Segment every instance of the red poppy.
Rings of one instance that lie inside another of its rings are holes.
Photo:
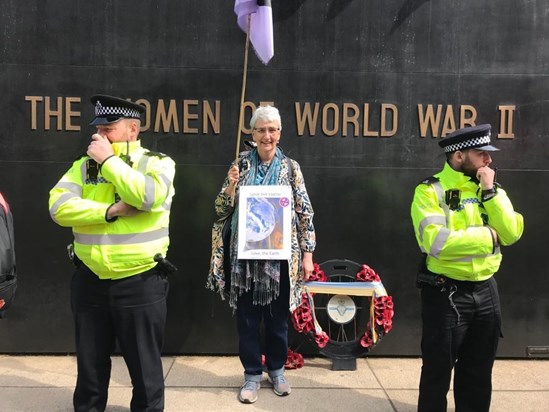
[[[358,281],[375,282],[380,282],[380,278],[378,274],[370,267],[367,265],[363,264],[361,267],[360,271],[356,274],[356,278]]]
[[[373,297],[374,312],[373,317],[368,323],[366,327],[366,331],[359,340],[359,344],[366,349],[371,349],[379,342],[383,335],[389,332],[392,328],[392,319],[394,315],[394,304],[391,296],[383,296],[381,297]],[[322,348],[326,347],[331,338],[323,331],[317,335],[315,328],[314,316],[309,299],[313,294],[308,295],[304,292],[301,299],[301,304],[293,313],[291,317],[295,330],[303,334],[308,334],[311,332],[318,347]],[[369,265],[362,264],[355,277],[356,281],[367,282],[382,282],[379,276]],[[313,273],[309,279],[311,281],[319,281],[324,282],[328,280],[324,272],[319,265],[315,263]],[[373,321],[375,333],[377,336],[375,343],[372,336],[372,323]],[[296,363],[294,359],[290,359],[289,361]]]
[[[321,333],[316,335],[315,337],[315,341],[317,344],[319,348],[323,348],[327,345],[329,341],[329,337],[328,336],[325,332],[321,332]]]
[[[327,281],[327,278],[324,271],[321,269],[319,264],[315,263],[313,265],[313,272],[309,277],[308,281],[316,281],[323,282]]]
[[[285,365],[286,370],[287,369],[297,369],[303,367],[304,363],[304,360],[302,355],[301,354],[290,349],[288,349],[288,353],[287,358]]]
[[[373,341],[370,336],[366,333],[361,337],[360,341],[360,345],[364,347],[365,348],[369,348],[373,345]]]

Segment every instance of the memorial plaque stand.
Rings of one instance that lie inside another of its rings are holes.
[[[357,369],[357,364],[356,357],[351,357],[353,358],[332,358],[331,361],[332,361],[331,366],[331,370],[336,371],[353,371]]]

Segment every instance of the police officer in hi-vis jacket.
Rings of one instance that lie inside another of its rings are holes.
[[[499,298],[495,276],[502,258],[501,247],[511,245],[519,240],[523,232],[523,217],[515,211],[507,194],[495,181],[495,170],[490,167],[492,161],[490,153],[500,150],[491,145],[491,126],[486,124],[457,130],[440,141],[439,145],[445,150],[447,160],[442,170],[416,187],[411,209],[411,213],[416,239],[424,256],[416,282],[421,289],[422,319],[423,326],[421,346],[423,360],[420,381],[418,411],[445,411],[452,370],[454,370],[454,395],[456,411],[488,411],[490,406],[492,369],[501,332],[501,315]]]
[[[164,407],[164,383],[161,359],[167,308],[166,302],[169,286],[163,262],[169,245],[169,219],[174,187],[175,164],[168,156],[142,148],[139,138],[140,120],[145,110],[143,106],[115,97],[99,95],[91,98],[95,108],[95,117],[91,123],[96,129],[87,150],[87,154],[76,160],[50,192],[49,207],[51,217],[59,225],[72,228],[74,239],[73,260],[77,267],[71,283],[71,303],[75,324],[78,377],[73,399],[75,411],[103,411],[106,407],[111,366],[111,357],[117,341],[129,371],[133,387],[131,411],[162,411]]]

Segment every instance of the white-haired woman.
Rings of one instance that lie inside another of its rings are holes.
[[[239,356],[244,368],[244,384],[239,391],[239,400],[244,403],[256,402],[263,370],[260,340],[260,325],[262,320],[265,325],[265,365],[275,393],[280,396],[288,395],[292,389],[284,376],[284,366],[287,359],[288,343],[288,313],[300,305],[301,293],[301,284],[313,271],[313,252],[316,244],[312,208],[299,164],[286,156],[278,146],[281,136],[282,123],[278,109],[271,106],[260,106],[254,113],[251,119],[252,137],[256,147],[241,154],[237,164],[231,165],[221,191],[215,200],[216,212],[221,219],[213,231],[212,257],[208,285],[211,289],[229,297],[229,305],[236,310],[239,340]],[[239,188],[246,185],[291,185],[293,194],[292,211],[291,258],[287,260],[237,260],[238,222],[238,200]],[[231,230],[230,238],[222,241],[222,222],[228,217]]]

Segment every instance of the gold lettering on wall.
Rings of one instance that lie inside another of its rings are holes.
[[[378,116],[372,116],[372,110],[369,103],[363,103],[362,112],[360,107],[354,103],[346,102],[340,105],[333,103],[327,103],[323,105],[317,102],[313,104],[309,102],[294,102],[297,135],[302,136],[307,133],[310,137],[316,135],[319,124],[322,134],[330,137],[340,133],[343,138],[349,135],[367,137],[392,137],[398,132],[398,109],[396,105],[388,103],[380,104],[380,111]],[[371,125],[376,124],[377,128]]]
[[[327,136],[331,137],[337,134],[339,130],[339,111],[338,106],[334,103],[327,103],[322,110],[322,132]],[[331,122],[328,121],[330,116],[329,114],[330,110],[333,113],[331,117]],[[328,124],[331,124],[332,129],[328,128],[331,126]]]
[[[297,101],[294,106],[295,108],[296,119],[297,133],[298,136],[302,136],[305,131],[305,127],[307,126],[309,130],[309,135],[312,136],[316,134],[316,129],[318,118],[320,103],[314,103],[314,112],[311,112],[311,104],[308,102],[304,103],[302,111],[301,104]]]
[[[396,105],[385,103],[381,105],[381,137],[390,137],[395,135],[398,129],[398,109]],[[387,118],[389,111],[392,121],[392,127],[389,131],[387,128]]]
[[[396,136],[399,128],[399,109],[397,105],[390,103],[373,104],[369,103],[356,104],[352,102],[294,102],[295,129],[290,132],[302,136],[306,134],[310,136],[328,136],[382,138]],[[134,101],[144,107],[146,112],[142,115],[141,132],[150,131],[158,133],[218,135],[222,132],[221,100],[175,99],[159,99],[152,103],[146,99],[140,98]],[[54,130],[72,132],[81,131],[81,98],[74,96],[62,97],[27,95],[23,99],[29,103],[30,130]],[[477,119],[477,110],[473,105],[464,104],[459,106],[436,104],[417,104],[419,134],[422,139],[430,134],[434,138],[443,137],[459,128],[476,125]],[[497,105],[499,116],[499,132],[496,138],[507,139],[514,138],[514,117],[516,105]],[[261,101],[257,103],[245,100],[241,111],[242,117],[241,133],[250,134],[249,121],[258,106],[274,105],[273,101]],[[87,126],[89,119],[85,119],[83,124]]]
[[[216,99],[215,104],[215,113],[212,109],[208,101],[203,101],[203,116],[202,131],[205,135],[209,129],[208,124],[212,126],[213,131],[216,135],[220,133],[220,101]]]
[[[251,118],[252,115],[256,108],[256,106],[253,102],[245,101],[243,104],[242,110],[241,110],[240,114],[242,117],[240,120],[242,126],[240,132],[246,134],[251,134],[252,132],[251,128],[249,128],[245,125],[244,120],[246,118]],[[249,112],[249,115],[247,116],[246,112]]]
[[[460,128],[462,128],[468,126],[474,126],[476,121],[477,113],[476,109],[472,106],[468,105],[461,105],[460,108]]]
[[[154,128],[154,132],[159,132],[162,125],[162,132],[167,133],[171,130],[173,124],[173,133],[180,133],[179,124],[176,107],[176,102],[173,98],[169,100],[169,106],[166,111],[164,100],[160,98],[157,103],[156,109],[156,114]]]
[[[429,130],[433,138],[438,137],[439,126],[442,109],[442,105],[437,105],[437,110],[435,115],[432,104],[428,104],[425,110],[423,108],[423,104],[418,104],[418,117],[420,129],[420,136],[425,137]]]
[[[177,112],[177,104],[175,100],[170,100],[169,105],[167,110],[163,99],[159,99],[156,109],[154,132],[168,133],[173,128],[174,133],[180,133],[179,116]],[[216,100],[213,106],[207,101],[202,101],[202,133],[209,134],[211,128],[214,134],[219,134],[221,127],[220,119],[221,111],[221,102]],[[184,133],[197,133],[198,129],[190,127],[189,120],[194,120],[198,119],[198,115],[190,112],[190,106],[196,106],[199,100],[183,100],[182,105],[182,120]],[[145,106],[145,113],[142,117],[142,121],[140,131],[145,132],[151,128],[152,106],[147,99],[139,99],[134,102]]]
[[[379,135],[378,131],[373,131],[369,130],[370,117],[370,113],[369,104],[365,102],[363,113],[364,111],[363,130],[363,136],[366,137],[378,137]]]
[[[144,132],[149,130],[151,122],[151,104],[148,100],[144,99],[139,99],[135,101],[135,103],[143,105],[145,108],[145,113],[146,114],[142,115],[141,122],[140,132]]]
[[[425,108],[423,104],[418,104],[418,118],[420,133],[420,137],[425,138],[429,133],[434,138],[441,136],[443,137],[456,130],[456,120],[453,105],[436,105],[436,113],[433,104],[428,104]],[[477,111],[472,105],[459,105],[459,122],[460,128],[474,125],[477,117]]]
[[[62,130],[62,97],[57,97],[56,101],[56,105],[57,109],[53,109],[51,106],[50,96],[46,96],[44,102],[44,130],[50,130],[50,123],[51,117],[55,117],[57,121],[57,130]]]
[[[31,130],[37,130],[39,126],[39,111],[42,110],[44,122],[40,125],[45,130],[50,130],[53,117],[55,120],[56,130],[76,131],[80,131],[80,126],[73,123],[72,119],[81,117],[81,112],[75,109],[75,105],[81,102],[81,97],[60,97],[52,98],[49,96],[25,96],[25,101],[30,102],[30,118]]]
[[[497,137],[503,139],[513,139],[515,136],[513,130],[513,117],[516,106],[514,105],[499,105],[498,109],[500,113],[499,130]]]
[[[442,135],[443,137],[452,132],[456,130],[456,124],[453,112],[453,107],[452,105],[448,105],[446,110],[445,117],[443,123]]]
[[[353,134],[355,137],[359,135],[359,110],[358,106],[352,103],[343,103],[343,117],[342,121],[343,127],[342,132],[342,136],[345,137],[347,136],[347,131],[350,122],[353,126]]]
[[[40,96],[25,96],[25,101],[27,101],[31,103],[31,130],[36,130],[37,128],[37,107],[38,103],[43,101],[43,98]]]
[[[81,115],[81,111],[73,111],[73,103],[81,103],[81,97],[67,97],[65,107],[65,130],[70,131],[80,131],[80,126],[72,124],[71,118],[75,117],[79,118]]]
[[[156,133],[167,133],[171,132],[175,133],[194,134],[201,132],[204,134],[209,134],[211,129],[216,135],[220,133],[221,102],[217,99],[212,106],[207,100],[201,101],[194,99],[186,99],[181,101],[181,113],[178,112],[178,102],[174,99],[170,99],[167,104],[165,99],[159,99],[154,108],[146,99],[140,99],[135,102],[144,105],[146,109],[145,120],[142,124],[141,131],[147,131],[150,127],[150,121],[154,110],[154,124],[153,131]]]
[[[189,120],[198,120],[198,114],[189,112],[192,105],[194,107],[198,105],[198,100],[184,100],[183,105],[183,126],[184,124],[183,131],[185,133],[191,133],[195,134],[198,133],[198,128],[190,127]]]

